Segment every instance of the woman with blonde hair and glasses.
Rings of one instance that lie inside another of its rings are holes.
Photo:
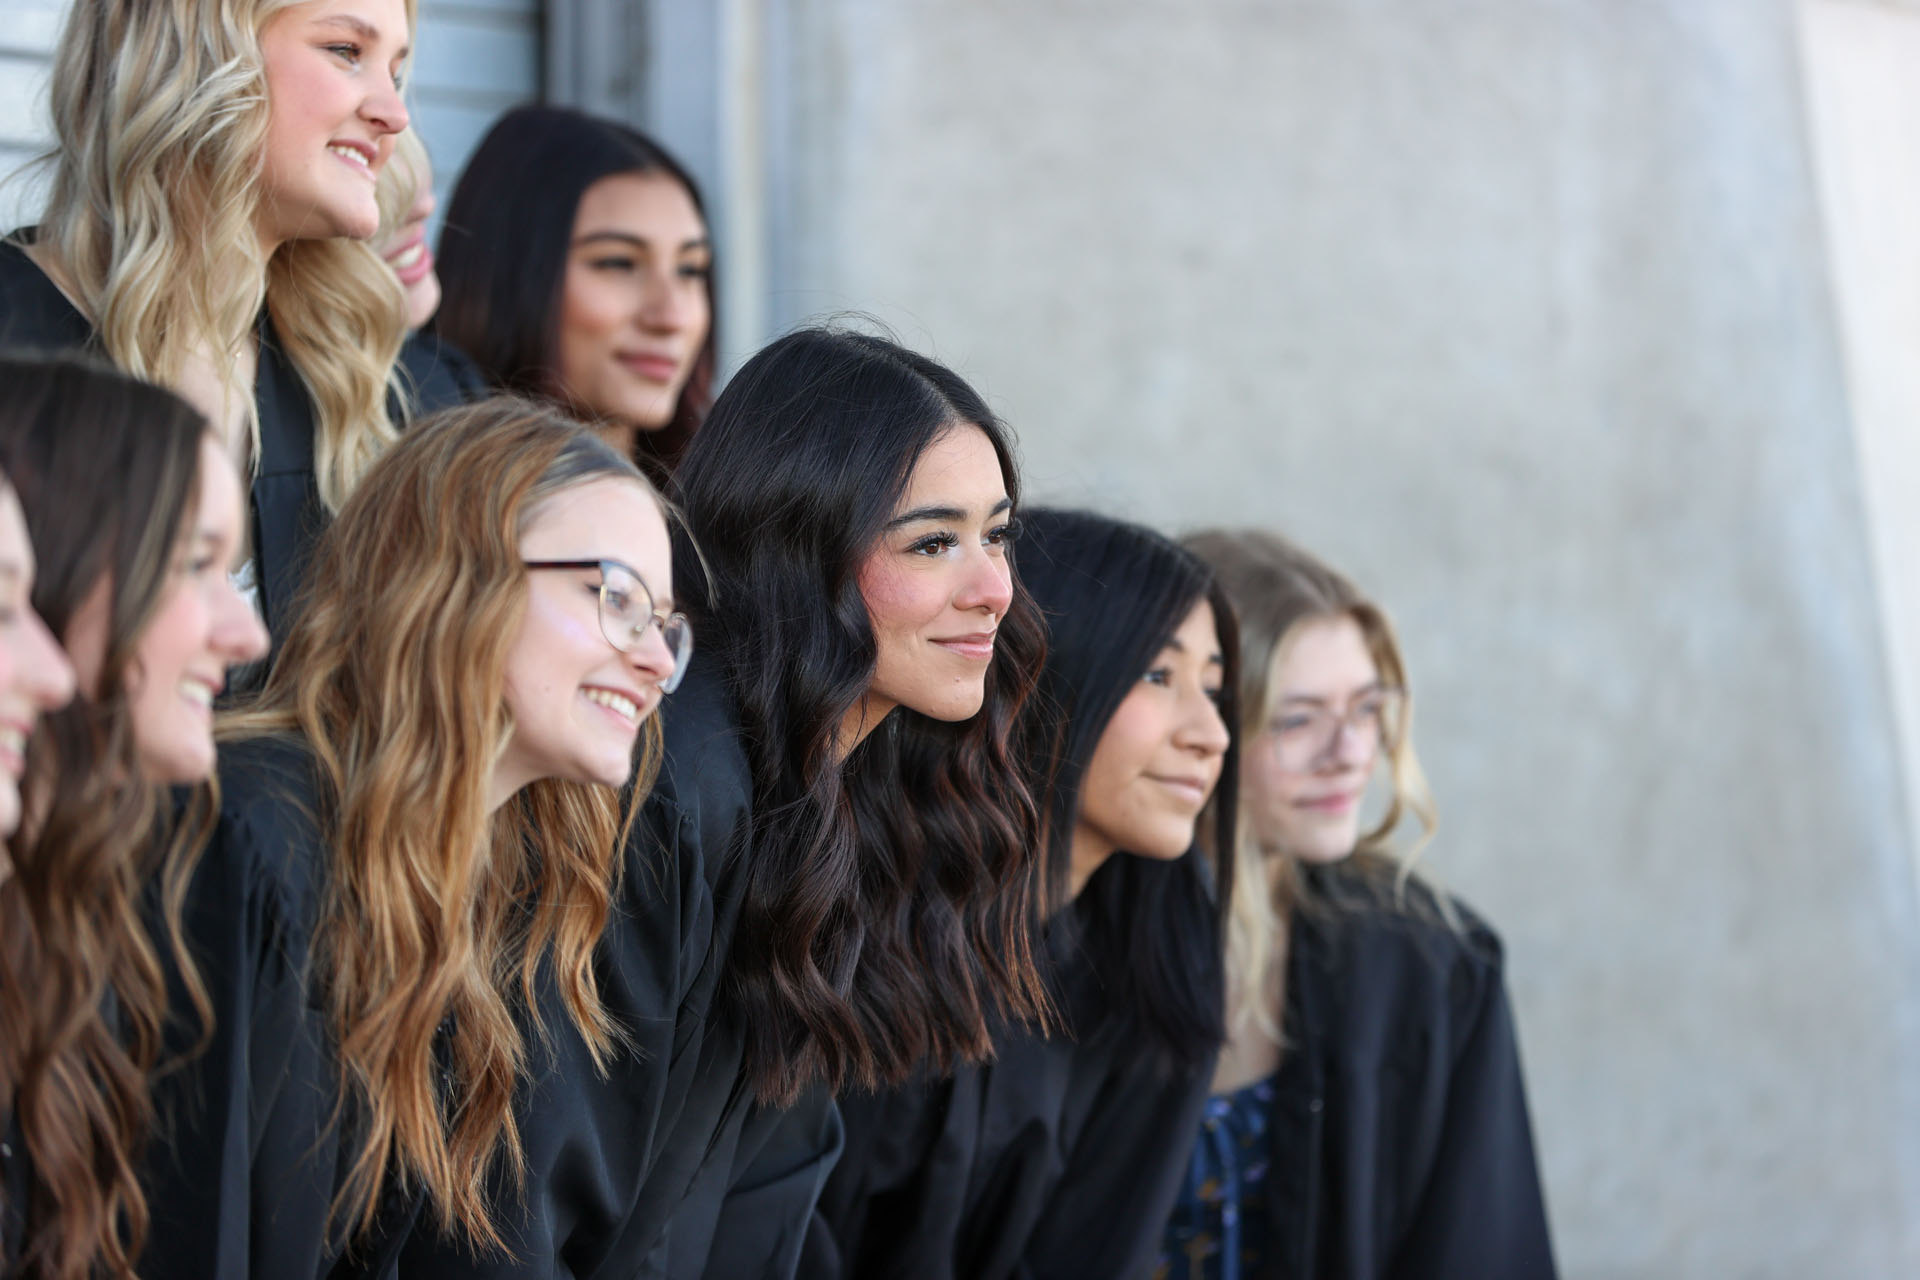
[[[257,698],[222,721],[221,813],[188,895],[186,919],[215,1018],[211,1043],[165,1081],[164,1147],[150,1161],[154,1224],[145,1277],[384,1275],[408,1230],[444,1235],[469,1251],[500,1246],[487,1179],[525,1167],[512,1104],[536,1042],[565,1027],[605,1070],[623,1033],[604,1009],[591,962],[610,911],[622,834],[658,763],[659,732],[652,713],[687,668],[692,632],[676,612],[665,507],[631,462],[553,410],[497,399],[421,422],[374,466],[318,544],[309,588],[278,663]]]
[[[1182,1193],[1167,1229],[1159,1274],[1166,1277],[1321,1277],[1354,1280],[1474,1277],[1478,1280],[1545,1280],[1555,1273],[1498,937],[1462,906],[1423,883],[1393,852],[1392,839],[1409,817],[1431,836],[1434,805],[1411,745],[1408,676],[1389,617],[1344,577],[1302,549],[1268,532],[1201,533],[1184,544],[1211,565],[1237,608],[1241,631],[1241,813],[1229,931],[1229,1030]],[[1383,760],[1389,785],[1385,812],[1362,831],[1362,803]]]
[[[242,526],[254,582],[272,632],[280,637],[315,534],[393,437],[402,404],[424,409],[462,401],[480,389],[422,353],[396,375],[406,328],[400,284],[364,241],[380,226],[375,182],[408,118],[400,90],[415,25],[415,0],[75,0],[58,45],[50,83],[56,149],[49,153],[50,195],[38,223],[0,243],[0,346],[38,351],[90,349],[130,374],[172,388],[209,417],[231,457],[252,480],[252,519]]]

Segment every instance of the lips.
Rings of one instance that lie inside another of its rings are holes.
[[[1203,806],[1211,792],[1211,780],[1189,777],[1153,775],[1148,774],[1149,778],[1189,803],[1196,810]]]
[[[935,639],[933,643],[961,657],[974,661],[989,661],[993,655],[996,632],[983,632]]]
[[[680,369],[680,361],[673,356],[651,353],[619,353],[616,358],[622,366],[648,381],[668,385],[674,380]]]
[[[385,259],[403,285],[411,286],[423,280],[434,271],[435,258],[425,239],[424,230],[419,230],[400,245],[386,254]]]
[[[1359,792],[1344,792],[1302,799],[1295,802],[1295,807],[1317,814],[1329,816],[1336,816],[1348,813],[1358,804]]]
[[[31,723],[18,721],[8,721],[0,724],[0,770],[17,780],[24,775],[24,754],[26,743],[31,733]]]
[[[373,145],[355,140],[336,140],[328,144],[327,150],[344,164],[371,181],[375,180],[378,151]]]
[[[582,691],[587,700],[604,709],[630,729],[636,728],[649,708],[649,700],[643,696],[609,688],[595,686]]]

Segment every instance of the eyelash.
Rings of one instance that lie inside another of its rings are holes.
[[[630,273],[640,269],[637,260],[629,257],[603,257],[589,260],[588,267],[597,270]],[[683,265],[676,268],[676,272],[682,279],[695,280],[706,280],[712,271],[709,265]]]
[[[927,535],[911,544],[907,549],[910,554],[926,554],[930,552],[950,550],[958,546],[959,540],[957,535],[948,530],[939,533]],[[1018,521],[1009,521],[988,531],[987,540],[989,545],[1004,549],[1018,539],[1022,528]]]
[[[364,56],[364,47],[358,43],[348,42],[337,42],[322,46],[325,50],[341,58],[351,66],[357,69]],[[404,85],[403,77],[396,73],[392,78],[395,89],[402,89]]]

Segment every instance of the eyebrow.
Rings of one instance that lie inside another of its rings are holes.
[[[1281,697],[1281,703],[1303,703],[1318,706],[1328,705],[1331,700],[1318,696],[1303,694],[1286,694]],[[1387,687],[1386,682],[1382,680],[1376,680],[1354,690],[1347,700],[1373,692],[1377,692]]]
[[[369,43],[376,44],[380,42],[380,32],[376,26],[364,18],[357,15],[336,13],[325,15],[315,19],[315,25],[329,25],[347,28]],[[403,45],[396,56],[401,59],[407,58],[411,51],[410,45]]]
[[[912,509],[888,521],[885,529],[889,531],[908,524],[929,521],[955,521],[965,519],[969,513],[965,508],[949,505],[930,505]],[[1012,504],[1010,498],[1002,497],[987,513],[989,517],[1011,509]]]
[[[1169,638],[1164,648],[1170,649],[1182,653],[1186,653],[1186,647],[1177,635]],[[1224,654],[1220,651],[1215,649],[1206,659],[1206,665],[1218,665],[1224,668]]]
[[[614,230],[601,230],[586,233],[574,239],[573,246],[577,248],[600,241],[613,241],[627,244],[639,249],[650,250],[653,246],[651,241],[631,233]],[[683,241],[679,246],[677,252],[712,249],[710,239],[704,236]]]

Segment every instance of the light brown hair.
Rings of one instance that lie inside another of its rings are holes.
[[[1264,530],[1207,531],[1184,538],[1183,545],[1209,563],[1236,608],[1241,640],[1238,740],[1247,744],[1268,728],[1279,697],[1273,678],[1291,640],[1305,624],[1346,616],[1358,626],[1381,683],[1406,690],[1405,710],[1398,723],[1384,725],[1382,747],[1391,783],[1388,805],[1378,822],[1360,834],[1350,861],[1353,869],[1403,903],[1413,855],[1431,838],[1438,820],[1431,794],[1411,743],[1412,694],[1396,633],[1386,613],[1346,577],[1289,540]],[[1294,913],[1325,906],[1312,900],[1295,859],[1261,847],[1255,822],[1244,808],[1253,801],[1251,789],[1243,786],[1235,855],[1235,891],[1228,930],[1229,1026],[1236,1034],[1252,1025],[1279,1042],[1287,936]],[[1404,859],[1395,855],[1393,839],[1409,816],[1422,828],[1415,846]]]
[[[318,545],[302,607],[257,703],[222,720],[222,740],[285,734],[303,737],[315,759],[329,883],[315,940],[315,976],[342,1068],[342,1109],[358,1147],[342,1154],[345,1180],[334,1211],[368,1227],[389,1176],[423,1188],[439,1225],[461,1229],[478,1245],[503,1248],[484,1191],[488,1169],[499,1159],[518,1177],[523,1159],[510,1101],[526,1060],[518,1014],[545,1032],[534,978],[547,955],[568,1017],[601,1061],[617,1037],[598,995],[590,958],[606,923],[625,832],[659,765],[658,719],[646,721],[632,792],[552,779],[532,783],[490,814],[487,795],[493,767],[513,728],[504,698],[505,665],[526,607],[527,581],[518,542],[542,503],[581,482],[613,476],[651,489],[631,462],[552,408],[504,397],[423,419],[369,472]]]

